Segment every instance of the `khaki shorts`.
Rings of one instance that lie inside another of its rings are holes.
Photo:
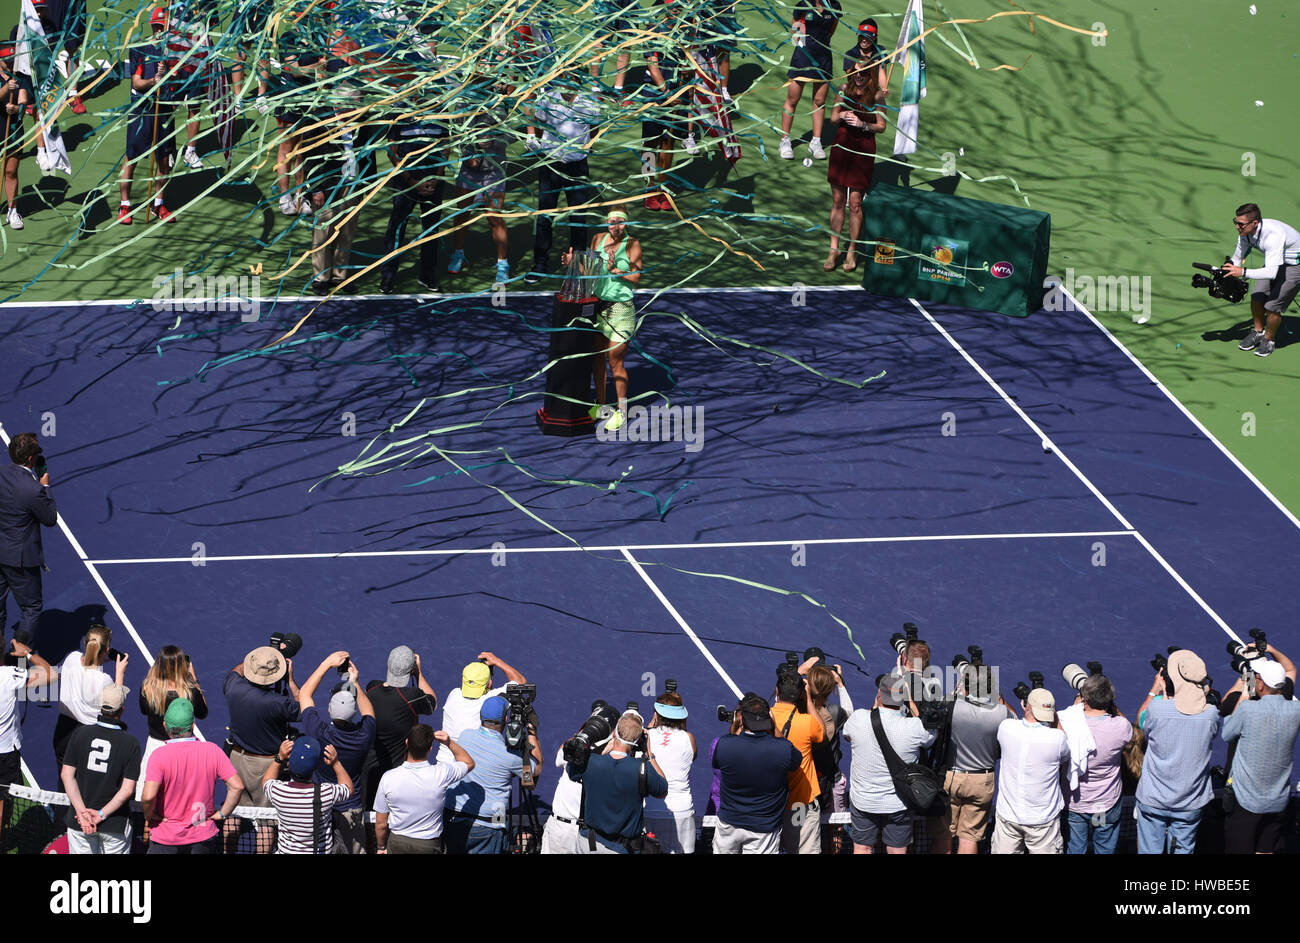
[[[937,837],[941,839],[945,832],[950,836],[977,842],[984,840],[988,831],[994,796],[995,778],[994,773],[971,773],[951,770],[945,775],[944,788],[951,800],[945,815],[930,820],[934,827],[931,833],[932,840]]]

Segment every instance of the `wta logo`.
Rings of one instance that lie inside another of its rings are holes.
[[[990,269],[991,274],[996,278],[1003,279],[1011,277],[1014,273],[1014,267],[1012,263],[1008,261],[1000,261],[993,264]]]

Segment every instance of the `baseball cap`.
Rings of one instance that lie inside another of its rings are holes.
[[[1281,688],[1285,681],[1286,677],[1285,671],[1280,663],[1270,659],[1265,660],[1256,660],[1253,667],[1258,677],[1269,687],[1275,689]]]
[[[1192,715],[1200,714],[1206,708],[1206,690],[1209,685],[1206,666],[1203,660],[1191,650],[1181,649],[1169,655],[1166,670],[1174,688],[1174,704],[1181,713]]]
[[[410,684],[412,672],[415,666],[414,652],[408,646],[400,645],[391,650],[387,663],[387,675],[386,682],[389,686],[398,687],[405,687]]]
[[[287,669],[286,661],[280,652],[269,646],[262,646],[251,651],[246,657],[243,664],[245,679],[254,684],[268,686],[283,678]]]
[[[461,694],[468,699],[476,699],[483,696],[488,689],[491,673],[490,667],[483,662],[475,661],[465,666],[462,673]]]
[[[192,728],[194,717],[194,706],[190,700],[183,698],[176,698],[168,706],[164,715],[164,727],[173,731],[183,731]]]
[[[1027,708],[1040,723],[1050,724],[1054,722],[1056,713],[1054,696],[1047,688],[1036,688],[1030,692],[1027,702]]]
[[[100,708],[102,712],[110,714],[115,713],[122,709],[130,692],[128,687],[116,684],[109,684],[102,691],[100,697]]]
[[[295,740],[288,764],[290,773],[297,777],[305,777],[313,773],[321,759],[322,749],[320,742],[312,737],[304,735],[299,737]]]
[[[152,11],[150,17],[150,22],[151,26],[156,25],[166,25],[166,8],[163,6],[157,6]]]
[[[503,723],[507,715],[508,703],[505,698],[495,695],[485,699],[480,707],[480,721],[494,723]]]
[[[355,722],[358,712],[356,696],[351,690],[341,689],[332,695],[329,702],[328,711],[331,721]]]
[[[739,705],[743,725],[746,730],[753,732],[773,732],[774,724],[770,714],[770,705],[766,700],[755,694],[750,693],[746,695]]]

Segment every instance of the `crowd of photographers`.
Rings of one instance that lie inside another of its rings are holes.
[[[0,678],[0,767],[7,783],[20,782],[19,690],[35,684],[57,689],[60,717],[52,742],[66,795],[67,850],[72,853],[128,853],[133,846],[131,799],[139,799],[150,854],[202,854],[236,850],[255,817],[237,807],[274,808],[274,842],[258,849],[286,853],[686,853],[823,853],[908,853],[922,828],[933,853],[1077,853],[1112,854],[1119,846],[1123,794],[1132,792],[1139,853],[1190,853],[1221,820],[1225,851],[1267,854],[1283,850],[1300,705],[1294,698],[1295,665],[1256,629],[1249,644],[1228,645],[1236,683],[1220,697],[1197,653],[1175,647],[1152,661],[1156,677],[1133,719],[1117,709],[1115,687],[1097,662],[1062,670],[1075,702],[1059,708],[1039,671],[1004,700],[996,670],[973,645],[944,672],[930,664],[930,648],[910,622],[893,640],[896,664],[876,679],[871,706],[855,707],[839,666],[828,664],[820,649],[785,656],[769,699],[751,692],[716,714],[728,727],[701,752],[675,681],[668,681],[646,716],[635,702],[621,712],[602,700],[554,756],[554,796],[543,826],[535,794],[546,763],[538,739],[534,684],[492,652],[482,652],[462,670],[460,685],[440,701],[410,647],[391,650],[383,679],[363,684],[348,651],[332,652],[299,684],[292,667],[302,639],[278,632],[225,674],[223,692],[230,720],[224,746],[196,736],[195,721],[207,717],[208,703],[188,656],[173,645],[160,650],[137,695],[149,736],[143,744],[127,728],[126,655],[114,650],[107,626],[92,626],[83,646],[52,666],[21,635],[9,644]],[[712,776],[706,808],[695,808],[691,786],[702,774]],[[1229,745],[1226,769],[1210,766],[1218,737]]]

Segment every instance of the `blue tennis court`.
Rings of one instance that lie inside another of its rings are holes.
[[[289,344],[259,353],[313,306],[307,302],[266,303],[255,323],[231,313],[178,317],[145,305],[4,306],[0,418],[8,435],[56,424],[45,444],[64,531],[46,531],[45,609],[36,645],[53,663],[76,645],[92,614],[103,613],[132,659],[127,683],[137,691],[151,654],[171,642],[191,652],[213,709],[201,732],[211,740],[224,737],[223,675],[276,629],[301,633],[300,681],[332,650],[349,649],[365,680],[381,678],[390,647],[411,644],[442,698],[480,649],[492,650],[535,680],[546,756],[577,728],[594,698],[648,704],[667,678],[678,679],[702,752],[722,728],[711,715],[745,689],[769,693],[783,652],[818,645],[845,667],[850,692],[863,705],[892,658],[888,635],[914,620],[941,665],[973,643],[999,668],[1004,693],[1037,668],[1061,700],[1063,663],[1101,660],[1130,715],[1151,683],[1150,657],[1173,643],[1199,651],[1223,691],[1231,684],[1224,642],[1258,625],[1286,647],[1300,611],[1293,593],[1251,583],[1246,565],[1300,559],[1300,526],[1086,312],[1040,313],[1023,320],[842,291],[806,289],[668,293],[641,297],[640,354],[629,355],[632,393],[642,405],[693,409],[694,441],[604,441],[541,436],[533,419],[543,392],[550,296],[512,293],[500,307],[481,297],[418,302],[357,298],[323,303]],[[39,785],[55,784],[51,738],[57,706],[28,705],[22,753]],[[330,476],[363,456],[381,459],[360,475]],[[692,781],[702,813],[709,777],[701,762]]]

